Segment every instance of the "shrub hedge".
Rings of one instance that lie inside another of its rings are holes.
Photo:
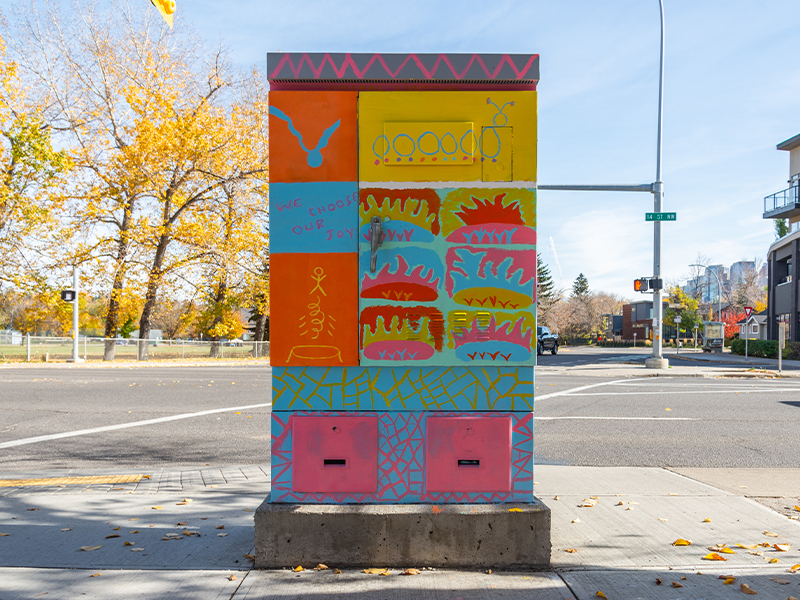
[[[749,340],[748,347],[748,355],[753,357],[770,358],[777,358],[778,344],[777,340]],[[787,360],[800,360],[800,342],[786,341],[783,351],[783,358]],[[745,340],[736,339],[731,342],[731,352],[740,355],[745,355]]]

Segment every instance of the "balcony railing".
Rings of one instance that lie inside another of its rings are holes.
[[[764,215],[767,219],[771,212],[779,213],[785,210],[790,210],[795,209],[800,202],[800,193],[799,195],[800,186],[795,185],[786,189],[768,196],[764,197]]]

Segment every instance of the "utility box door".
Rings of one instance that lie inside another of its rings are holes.
[[[317,493],[375,493],[377,488],[378,420],[376,415],[360,416],[292,416],[293,446],[303,450],[293,454],[292,473],[292,490],[296,492]]]
[[[426,491],[433,493],[466,492],[509,492],[511,488],[512,420],[510,416],[498,417],[429,417],[427,423],[425,464],[426,474]]]

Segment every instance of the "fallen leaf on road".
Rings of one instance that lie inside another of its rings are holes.
[[[244,511],[247,512],[253,512],[253,510],[249,508],[245,508]]]
[[[577,506],[580,507],[593,507],[596,505],[592,503],[584,503],[580,505]]]
[[[137,530],[131,530],[126,533],[130,534],[138,534],[139,532],[138,528]]]
[[[750,588],[747,584],[743,583],[740,584],[741,590],[742,592],[749,595],[757,595],[757,592],[756,592]]]
[[[254,555],[246,554],[243,556],[249,560],[255,560],[255,556]]]
[[[790,544],[786,543],[788,544],[773,544],[772,547],[776,550],[782,552],[786,552],[791,548]]]
[[[138,518],[131,518],[127,520],[131,521],[135,521],[140,519]]]
[[[559,496],[557,494],[555,497],[554,495],[554,500],[558,501],[559,500]]]
[[[414,575],[418,575],[419,571],[413,568],[409,568],[404,570],[401,574],[402,575],[407,576]]]
[[[144,551],[144,548],[132,548],[131,551],[134,552],[139,552]]]
[[[228,533],[219,533],[218,532],[217,537],[224,537],[228,535]]]
[[[761,551],[756,551],[752,550],[747,552],[749,553],[749,554],[757,556],[763,556],[763,552]]]
[[[367,568],[369,569],[364,569],[363,572],[367,574],[379,574],[384,572],[388,570],[389,569],[383,568]]]
[[[791,582],[788,580],[776,577],[771,580],[781,585],[789,585]]]
[[[117,531],[120,530],[120,526],[116,526],[118,527],[113,528],[113,531]]]
[[[768,531],[764,531],[763,533],[765,536],[774,537],[780,537],[779,534],[772,532]]]
[[[62,532],[71,531],[71,528],[63,528],[59,530]]]
[[[80,551],[93,551],[101,548],[101,545],[95,545],[93,546],[84,546],[80,547]]]
[[[226,527],[223,525],[217,525],[216,524],[215,529],[223,529]]]
[[[179,527],[188,525],[188,522],[180,522],[176,523],[176,526]]]
[[[617,503],[616,506],[623,506],[624,504],[625,503],[621,501]]]
[[[329,568],[327,565],[320,563],[315,567],[314,566],[314,570],[328,570]]]
[[[628,506],[626,509],[626,511],[632,511],[633,509],[633,507],[632,506]]]
[[[228,578],[228,580],[233,581],[237,580],[237,577],[233,574],[231,574]]]
[[[658,520],[664,522],[669,521],[669,519],[665,518],[658,518]]]
[[[189,498],[185,498],[184,497],[183,502],[188,503],[193,502],[193,499]]]
[[[184,539],[180,536],[172,536],[168,537],[162,537],[162,540],[168,541],[175,540],[179,540]]]
[[[100,572],[96,573],[95,573],[89,576],[90,578],[93,577],[97,577],[102,575],[102,573]]]
[[[149,475],[144,475],[143,474],[142,479],[149,479],[152,477]]]
[[[442,512],[442,509],[437,506],[434,505],[431,510],[433,514],[438,514]]]
[[[510,512],[522,512],[522,509],[520,508],[512,508],[507,510]]]
[[[580,521],[580,519],[576,517],[575,519],[570,522],[574,523],[579,523]]]
[[[787,572],[791,572],[794,573],[798,571],[800,571],[800,564],[796,564],[788,569]]]
[[[332,573],[333,572],[335,574],[340,574],[343,572],[339,569],[333,569]]]
[[[37,508],[29,508],[26,510],[31,511],[37,511],[41,509]]]
[[[675,588],[682,588],[683,586],[683,585],[677,582],[671,582],[672,587]]]
[[[120,534],[111,534],[107,536],[105,536],[105,539],[119,538],[120,536]]]
[[[389,570],[387,569],[386,571],[379,574],[381,576],[389,576],[391,574]]]
[[[692,543],[692,541],[687,539],[679,538],[673,542],[672,545],[675,546],[690,546]]]
[[[597,591],[595,595],[596,597],[603,598],[607,598],[607,596],[601,591]]]
[[[135,544],[135,543],[127,541],[122,545],[127,546],[134,546]]]
[[[564,550],[568,553],[576,553],[579,551],[576,549],[569,548]]]
[[[704,523],[710,523],[711,521],[711,519],[709,518],[707,518],[702,521]]]
[[[760,546],[757,544],[738,544],[737,542],[736,546],[745,549],[754,549]]]
[[[727,559],[723,557],[716,553],[711,552],[702,558],[706,560],[726,561]]]
[[[153,506],[152,509],[154,510],[163,509],[163,506]]]
[[[687,580],[687,577],[686,576],[682,576],[681,579],[682,580]]]
[[[734,583],[736,580],[735,578],[731,577],[726,577],[723,583],[726,585],[730,585]]]
[[[775,558],[771,558],[773,559],[764,559],[767,560],[770,564],[774,564],[779,562],[779,559]]]
[[[656,578],[656,585],[662,585],[662,583],[663,583],[661,578]]]

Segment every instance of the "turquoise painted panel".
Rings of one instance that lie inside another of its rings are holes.
[[[390,367],[293,367],[273,368],[273,411],[303,410],[346,411],[374,410],[379,411],[505,411],[528,412],[533,410],[534,384],[534,367]]]

